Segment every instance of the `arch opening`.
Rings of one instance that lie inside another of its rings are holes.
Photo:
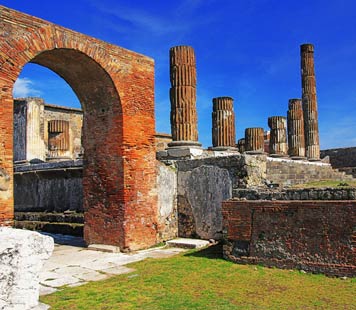
[[[26,64],[22,70],[13,90],[14,104],[14,227],[65,235],[70,235],[82,238],[84,222],[83,211],[83,189],[82,184],[83,166],[82,162],[83,152],[81,141],[82,133],[83,113],[78,99],[68,84],[54,72],[40,65]],[[77,244],[83,244],[82,239],[65,237],[58,240],[66,242],[71,240]]]
[[[92,243],[92,239],[97,240],[97,236],[91,236],[94,231],[86,226],[91,225],[91,221],[95,221],[95,226],[101,225],[108,228],[113,214],[110,209],[114,200],[117,205],[123,202],[123,177],[122,156],[121,149],[117,146],[122,144],[122,110],[119,96],[111,78],[100,65],[84,53],[71,49],[55,49],[41,52],[29,62],[46,67],[56,73],[67,82],[77,96],[81,104],[83,111],[82,145],[83,149],[83,177],[82,181],[83,191],[82,209],[85,215],[84,232],[87,243]],[[66,139],[69,124],[59,121],[49,121],[45,128],[48,132],[49,153],[51,153],[50,146],[57,143],[60,150],[68,147]],[[75,174],[74,169],[71,173],[73,178],[72,186],[78,186],[76,179],[80,177],[80,173]],[[113,231],[113,243],[119,241],[122,232]],[[124,221],[122,213],[118,211],[116,221]],[[95,212],[85,213],[95,205]],[[80,203],[80,199],[76,199],[75,203]],[[74,189],[74,193],[79,191],[79,189]],[[107,200],[109,194],[112,199]],[[73,166],[81,165],[77,163]],[[102,222],[98,223],[99,218]]]
[[[0,6],[0,172],[0,225],[11,225],[13,221],[13,100],[12,92],[13,86],[23,67],[29,62],[44,66],[55,72],[69,84],[76,94],[83,108],[84,117],[83,122],[84,169],[83,180],[83,207],[85,215],[84,237],[88,244],[99,243],[118,246],[122,249],[135,250],[153,245],[157,240],[157,201],[154,135],[155,131],[154,108],[154,61],[147,57],[124,49],[28,15]]]

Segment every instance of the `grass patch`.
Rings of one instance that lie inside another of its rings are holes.
[[[53,294],[41,297],[41,301],[50,305],[52,310],[112,310],[116,309],[131,310],[135,309],[152,310],[173,310],[187,309],[191,310],[282,309],[356,309],[355,302],[356,281],[352,279],[343,280],[336,278],[329,278],[321,275],[305,274],[298,271],[282,270],[251,265],[239,265],[221,259],[221,246],[217,245],[200,251],[192,251],[169,258],[163,259],[149,259],[128,265],[136,269],[133,273],[116,276],[104,281],[92,282],[86,285],[72,288],[66,288]]]
[[[341,188],[345,187],[348,188],[352,187],[356,187],[356,181],[337,181],[327,180],[325,181],[320,181],[310,182],[302,184],[294,185],[293,188]]]

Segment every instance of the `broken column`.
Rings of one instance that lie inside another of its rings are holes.
[[[245,138],[242,138],[238,140],[237,145],[238,150],[240,153],[244,153],[245,151]]]
[[[245,131],[245,152],[251,154],[263,154],[264,152],[264,132],[263,128],[246,128]]]
[[[317,103],[316,90],[316,84],[314,68],[314,48],[312,44],[304,44],[300,46],[301,54],[301,66],[302,88],[302,99],[304,119],[305,146],[306,150],[306,155],[309,160],[320,160],[320,146],[319,142],[318,119]]]
[[[269,153],[271,157],[282,157],[287,155],[288,148],[287,145],[286,121],[286,117],[280,116],[273,116],[268,118],[268,125],[270,128],[269,152]]]
[[[235,149],[236,144],[235,137],[235,118],[233,108],[233,98],[229,97],[218,97],[213,99],[212,125],[212,140],[213,148],[216,149],[226,150],[231,148]]]
[[[170,148],[184,148],[189,151],[192,148],[200,148],[201,145],[198,141],[197,121],[196,102],[196,64],[194,51],[192,47],[188,46],[177,46],[170,49],[170,78],[171,86],[170,90],[171,112],[171,122],[172,142],[168,144]]]
[[[304,125],[304,121],[302,103],[302,99],[290,99],[288,106],[287,118],[288,138],[288,152],[289,156],[293,159],[301,159],[305,158],[305,146]]]

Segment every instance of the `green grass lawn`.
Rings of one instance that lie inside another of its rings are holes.
[[[292,186],[294,188],[345,188],[356,187],[356,181],[349,181],[351,180],[343,181],[339,181],[328,180],[324,181],[316,181],[300,184]]]
[[[184,309],[194,310],[227,309],[335,309],[356,309],[356,279],[347,279],[329,278],[322,275],[305,274],[298,271],[283,270],[266,268],[252,265],[239,265],[221,259],[221,246],[215,246],[204,250],[187,252],[170,258],[162,259],[149,259],[129,265],[136,271],[131,273],[73,288],[65,288],[61,291],[42,297],[41,301],[52,306],[51,310],[62,309],[106,310],[129,309],[175,310]]]

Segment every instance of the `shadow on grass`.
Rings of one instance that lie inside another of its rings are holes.
[[[200,257],[212,259],[223,259],[223,254],[222,245],[223,244],[219,243],[218,244],[210,246],[201,250],[196,250],[198,251],[191,252],[184,254],[184,256],[193,257]]]

